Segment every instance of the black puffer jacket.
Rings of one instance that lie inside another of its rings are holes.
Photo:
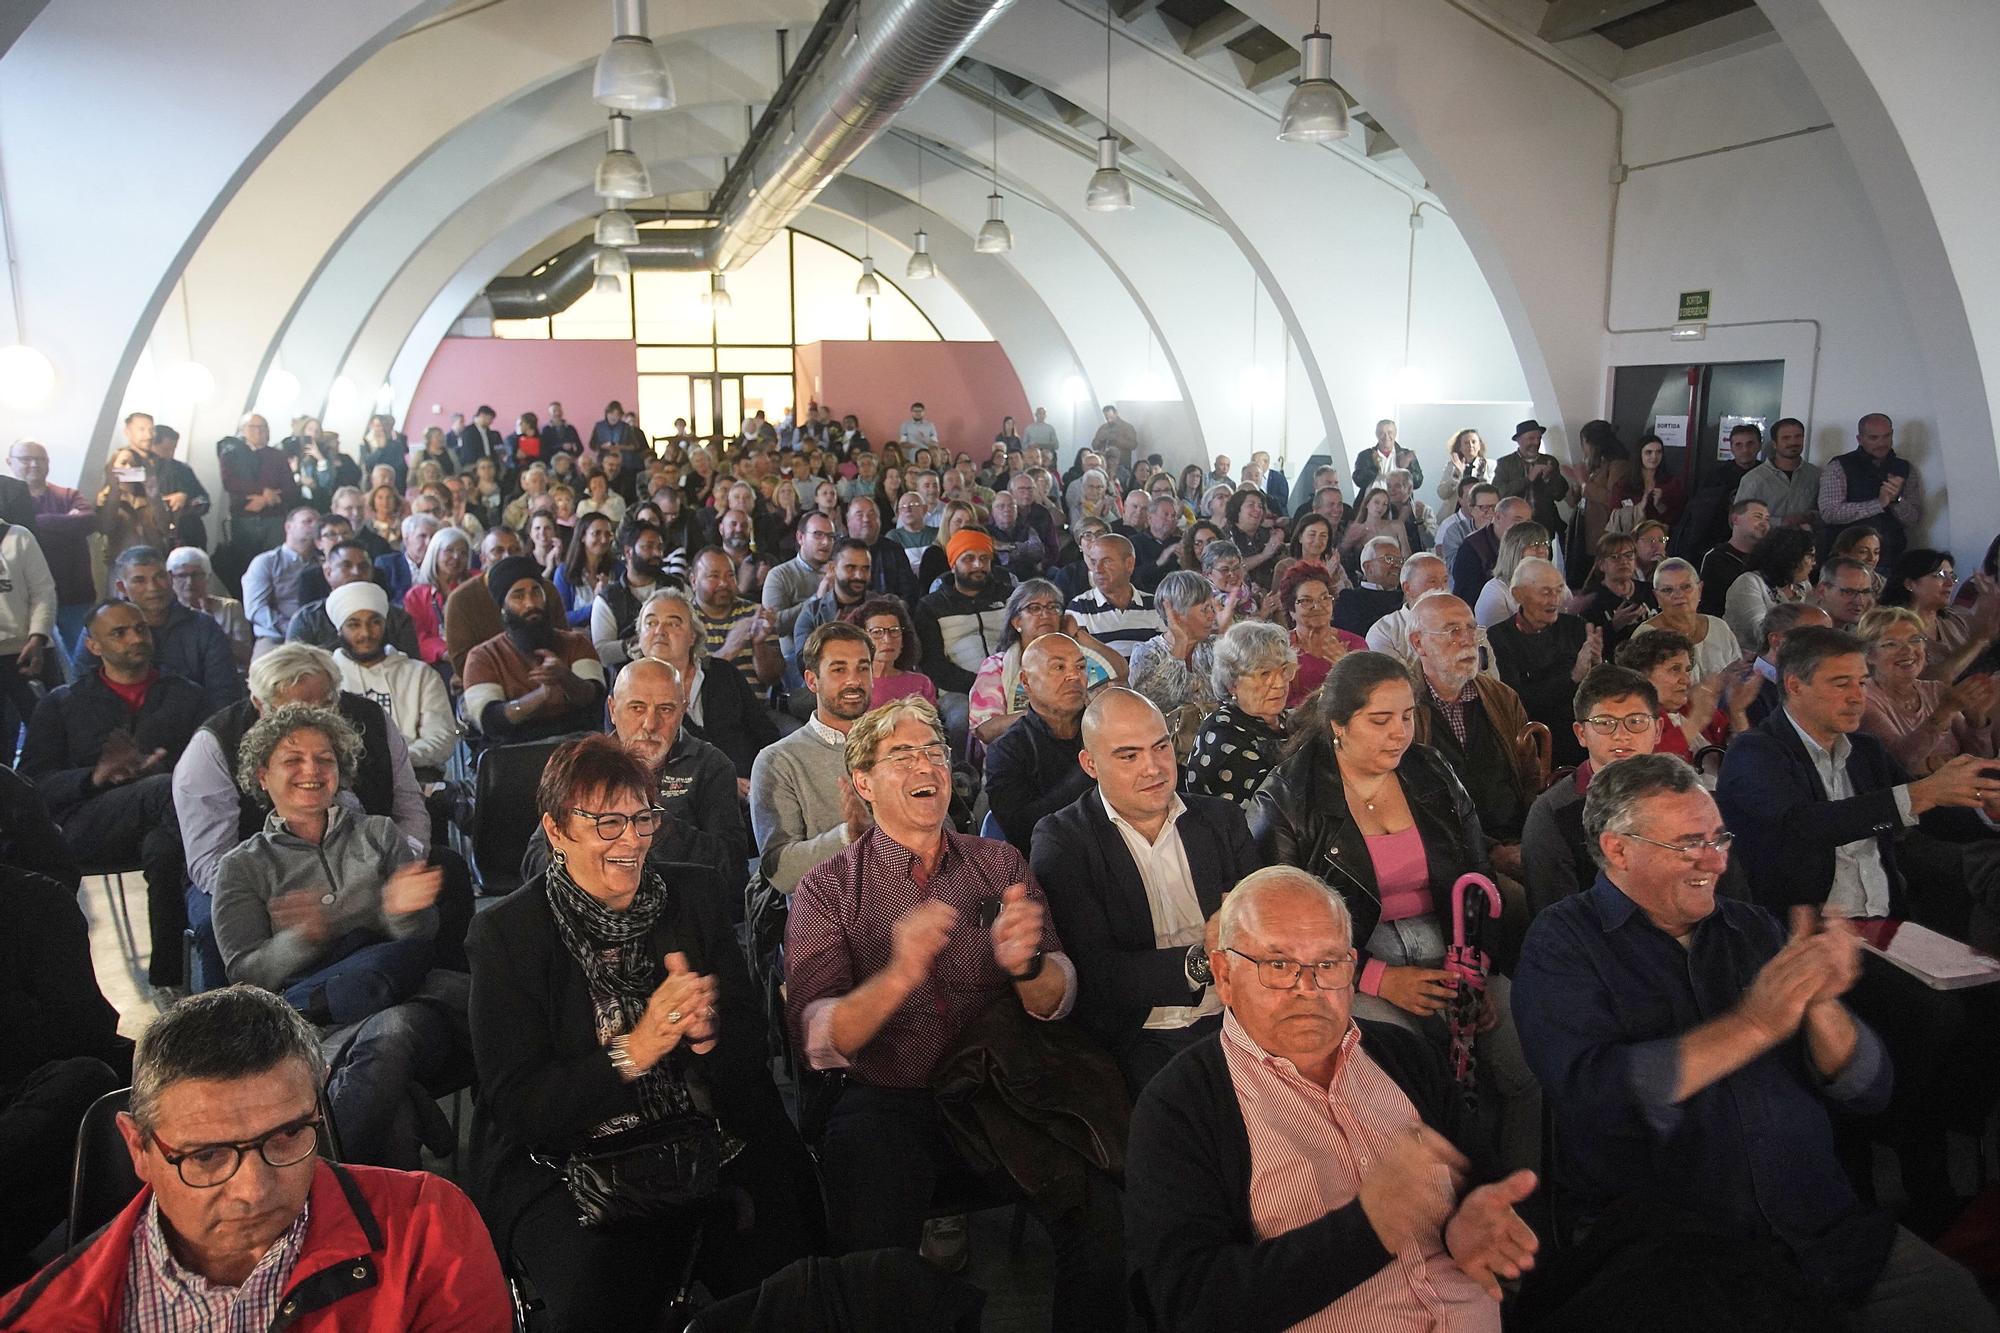
[[[1361,968],[1371,959],[1365,946],[1380,920],[1381,905],[1375,873],[1364,836],[1349,812],[1333,747],[1327,738],[1317,735],[1280,763],[1258,790],[1245,814],[1265,865],[1293,865],[1315,874],[1343,894],[1353,917],[1353,939]],[[1485,838],[1469,794],[1443,758],[1433,748],[1413,742],[1396,770],[1425,848],[1431,889],[1441,915],[1448,915],[1450,886],[1465,872],[1490,873]]]

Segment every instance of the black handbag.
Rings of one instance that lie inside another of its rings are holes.
[[[562,1165],[536,1158],[557,1170],[566,1184],[584,1227],[611,1228],[623,1223],[656,1218],[709,1200],[717,1193],[720,1168],[742,1148],[738,1143],[731,1152],[717,1121],[702,1115],[681,1115],[660,1123],[644,1125],[592,1140],[588,1146],[571,1154]]]

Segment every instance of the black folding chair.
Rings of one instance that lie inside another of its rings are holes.
[[[536,826],[535,799],[541,775],[560,739],[488,746],[479,754],[474,782],[473,808],[467,828],[472,848],[468,856],[478,893],[483,896],[505,895],[521,885],[520,866]]]

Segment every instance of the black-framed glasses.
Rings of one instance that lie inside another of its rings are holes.
[[[1584,719],[1585,724],[1598,735],[1611,736],[1621,729],[1636,736],[1654,728],[1657,718],[1651,713],[1635,713],[1622,716],[1603,714],[1594,715]]]
[[[235,1143],[210,1144],[181,1149],[169,1144],[156,1133],[148,1133],[164,1160],[174,1167],[185,1185],[195,1189],[219,1188],[238,1172],[245,1154],[254,1150],[273,1169],[289,1167],[304,1161],[316,1151],[323,1119],[316,1113],[310,1117],[283,1125],[253,1140]]]
[[[1691,837],[1673,842],[1660,841],[1627,831],[1612,830],[1622,836],[1679,854],[1683,859],[1691,863],[1697,860],[1703,850],[1710,850],[1726,855],[1737,837],[1733,832],[1725,831],[1711,838]]]
[[[1343,990],[1353,985],[1356,973],[1357,955],[1351,951],[1345,957],[1308,964],[1285,958],[1258,958],[1229,947],[1224,951],[1254,964],[1259,981],[1268,989],[1291,990],[1299,986],[1304,975],[1309,972],[1313,975],[1315,987],[1323,991]]]
[[[658,830],[664,818],[664,812],[655,806],[634,814],[615,812],[592,812],[572,806],[571,812],[590,820],[603,841],[617,841],[630,825],[641,838],[649,838]]]

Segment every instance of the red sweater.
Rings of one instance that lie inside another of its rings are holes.
[[[339,1165],[318,1162],[310,1192],[311,1217],[285,1296],[300,1307],[287,1330],[380,1330],[487,1333],[512,1327],[511,1302],[488,1231],[467,1197],[452,1184],[433,1174]],[[58,1333],[85,1333],[119,1326],[133,1236],[152,1197],[148,1186],[104,1229],[0,1301],[0,1329]]]

